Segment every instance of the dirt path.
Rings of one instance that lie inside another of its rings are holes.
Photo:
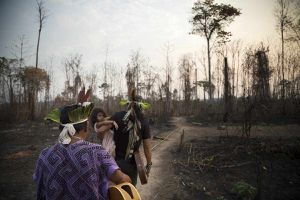
[[[172,118],[172,124],[175,125],[175,129],[171,131],[167,131],[159,134],[160,138],[168,137],[165,141],[161,142],[161,140],[153,140],[153,146],[156,146],[154,150],[152,158],[153,164],[150,176],[147,185],[142,185],[138,183],[137,188],[140,193],[142,200],[152,200],[157,199],[161,200],[170,199],[174,200],[185,199],[190,199],[189,193],[181,191],[185,186],[181,178],[182,174],[176,174],[172,160],[173,161],[177,159],[176,155],[179,145],[180,136],[184,129],[184,141],[190,141],[196,139],[201,139],[210,140],[217,137],[227,135],[226,130],[218,130],[216,126],[212,126],[206,127],[199,125],[188,123],[185,118],[181,118]],[[299,136],[299,125],[289,125],[283,126],[277,125],[279,126],[268,126],[264,127],[260,126],[254,126],[252,129],[252,137],[292,137]],[[228,127],[228,133],[232,136],[237,136],[240,132],[238,127],[234,126],[232,127]],[[159,142],[160,144],[156,147]]]
[[[195,126],[190,123],[186,122],[186,118],[180,117],[173,117],[170,123],[176,127],[173,130],[164,132],[157,135],[162,138],[166,138],[164,141],[160,140],[153,140],[152,147],[154,147],[152,154],[152,160],[153,164],[150,176],[146,185],[142,185],[138,182],[137,188],[141,196],[142,200],[153,200],[176,199],[180,199],[177,195],[180,189],[179,184],[181,184],[179,176],[175,173],[174,168],[172,162],[176,157],[176,153],[178,149],[179,145],[180,137],[184,129],[184,139],[185,141],[193,139],[196,137],[217,136],[220,134],[215,128],[209,127],[201,127]]]
[[[169,131],[159,134],[160,137],[167,138],[163,141],[159,140],[153,140],[152,146],[154,147],[153,152],[152,160],[153,164],[150,176],[146,185],[142,185],[138,182],[137,188],[140,193],[142,200],[167,199],[173,199],[175,196],[174,190],[178,185],[178,181],[172,166],[173,155],[172,152],[176,151],[178,147],[179,139],[180,135],[182,131],[182,127],[184,127],[185,121],[183,118],[173,118],[171,122],[172,124],[176,125],[175,130]]]

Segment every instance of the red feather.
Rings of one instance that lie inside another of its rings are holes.
[[[84,101],[83,100],[85,96],[85,87],[83,87],[79,93],[78,96],[78,100],[77,100],[79,104],[80,102],[82,104]]]
[[[83,101],[81,102],[86,102],[89,98],[91,94],[91,88],[89,88],[84,96]]]
[[[77,99],[78,103],[84,104],[82,103],[87,102],[91,94],[92,89],[90,87],[86,92],[85,94],[85,87],[83,87],[79,93],[78,96],[78,101]]]

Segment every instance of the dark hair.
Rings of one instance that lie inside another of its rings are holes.
[[[73,125],[75,130],[76,130],[76,133],[78,133],[82,130],[87,131],[87,121],[77,124],[75,124]],[[59,125],[59,130],[62,131],[62,130],[64,127],[65,126]]]
[[[97,115],[98,113],[102,113],[104,117],[108,117],[107,116],[104,110],[100,108],[94,108],[92,111],[90,118],[90,121],[93,127],[94,127],[94,125],[97,121]]]
[[[62,124],[66,124],[71,122],[69,118],[69,112],[70,112],[78,108],[80,106],[76,104],[72,104],[74,105],[69,105],[65,106],[60,109],[60,121]]]
[[[71,122],[69,118],[69,112],[78,108],[79,107],[81,107],[77,104],[72,104],[74,105],[68,105],[61,108],[60,121],[62,124],[66,124]],[[76,133],[80,132],[82,130],[87,131],[87,121],[84,122],[76,124],[73,125],[76,131]],[[65,126],[59,125],[59,129],[61,132],[64,127]]]

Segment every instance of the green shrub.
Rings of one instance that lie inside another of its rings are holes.
[[[231,192],[237,195],[240,199],[245,200],[251,200],[255,199],[256,193],[257,193],[257,189],[249,184],[242,181],[241,181],[234,183],[232,190],[231,188]]]

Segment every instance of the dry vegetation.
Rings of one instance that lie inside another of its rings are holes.
[[[300,178],[298,173],[300,153],[299,138],[288,139],[252,138],[246,142],[237,137],[228,137],[226,138],[214,138],[198,140],[194,140],[185,144],[184,149],[173,163],[176,169],[177,173],[181,175],[181,187],[183,192],[182,196],[194,199],[291,199],[297,199],[300,194],[298,188],[300,184]]]
[[[57,83],[53,81],[52,65],[41,67],[38,62],[39,43],[37,47],[35,67],[26,65],[25,46],[24,36],[19,38],[19,42],[12,50],[14,58],[0,57],[0,124],[4,132],[4,125],[9,127],[17,122],[26,121],[30,125],[23,125],[27,130],[23,133],[27,143],[21,142],[23,155],[13,154],[25,163],[27,154],[34,152],[29,168],[32,174],[33,161],[37,155],[36,148],[42,149],[41,144],[31,146],[33,141],[29,137],[37,137],[36,141],[44,141],[38,131],[48,131],[52,134],[54,130],[35,130],[31,125],[42,119],[53,107],[58,107],[68,103],[74,103],[80,88],[84,86],[92,88],[93,94],[91,99],[97,106],[102,107],[110,114],[121,109],[119,105],[120,100],[128,97],[128,91],[135,87],[139,95],[153,106],[147,114],[154,125],[165,122],[172,116],[187,116],[203,124],[216,123],[222,130],[235,123],[241,137],[227,137],[222,139],[204,140],[196,140],[186,143],[177,160],[173,163],[178,173],[182,175],[182,186],[194,199],[233,199],[237,198],[248,199],[296,199],[299,195],[299,136],[292,139],[283,139],[276,137],[267,140],[263,138],[251,138],[253,127],[258,124],[268,125],[275,124],[300,123],[300,10],[289,12],[293,7],[299,8],[297,1],[277,0],[275,15],[277,22],[277,28],[280,38],[274,44],[246,45],[240,40],[229,41],[230,32],[224,32],[226,26],[242,13],[237,9],[220,5],[214,7],[214,1],[205,0],[206,5],[195,4],[193,8],[193,33],[203,36],[207,39],[207,53],[202,53],[194,57],[190,54],[183,55],[175,61],[171,61],[172,48],[167,44],[164,50],[166,62],[160,66],[152,67],[139,50],[133,52],[126,66],[126,72],[119,71],[115,64],[105,60],[103,64],[104,76],[98,77],[96,73],[85,74],[81,55],[75,54],[64,59],[63,64],[65,71],[64,89],[57,94],[51,93]],[[228,21],[215,23],[201,16],[201,10],[211,6],[214,11],[227,16]],[[8,146],[18,136],[12,137],[5,133],[7,144],[1,143],[2,156],[7,152],[19,152]],[[46,5],[38,1],[42,5],[38,11],[43,20],[39,22],[39,35],[46,19],[44,11]],[[199,20],[207,20],[212,26],[199,28]],[[2,183],[1,187],[8,191],[16,192]],[[207,31],[211,31],[211,35],[206,35],[205,28],[216,27]],[[203,80],[198,80],[198,72],[205,76]],[[5,157],[0,161],[4,162],[15,157]],[[238,194],[242,187],[246,190],[245,194]],[[215,46],[210,45],[213,39],[217,41]],[[207,188],[205,183],[215,181]],[[51,135],[47,144],[54,141]],[[24,129],[17,127],[17,132]],[[216,181],[220,185],[213,185]],[[33,195],[28,193],[29,199]],[[225,177],[221,174],[230,174]],[[178,73],[179,79],[174,75]],[[15,167],[15,172],[20,168]]]

